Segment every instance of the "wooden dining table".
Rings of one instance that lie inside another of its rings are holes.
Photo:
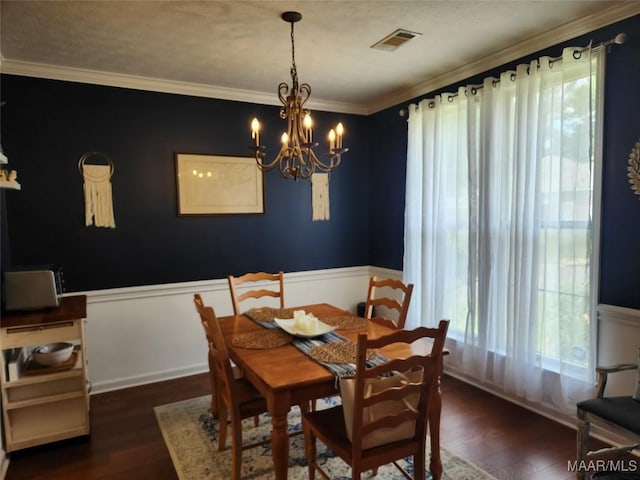
[[[244,375],[266,399],[268,411],[272,419],[271,447],[276,480],[287,479],[289,453],[288,414],[293,405],[307,405],[311,401],[338,394],[336,377],[325,367],[308,356],[292,344],[269,349],[254,349],[237,347],[232,344],[233,338],[239,335],[264,329],[259,323],[242,314],[232,316],[220,317],[219,321],[232,359],[242,371]],[[441,406],[441,396],[439,382],[437,391],[432,398],[429,407],[428,418],[431,443],[430,470],[434,479],[440,479],[442,474],[442,465],[440,455],[439,435]],[[431,344],[426,342],[411,346],[395,344],[379,352],[390,358],[401,358],[417,352],[423,354],[431,352]],[[319,319],[338,316],[355,316],[337,307],[325,303],[297,307],[293,308],[314,315]],[[372,338],[383,336],[392,332],[393,328],[371,320],[367,326],[367,335]],[[356,343],[358,331],[352,330],[337,330],[337,333]]]

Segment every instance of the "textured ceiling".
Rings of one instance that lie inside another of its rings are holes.
[[[276,100],[276,86],[283,81],[290,83],[291,46],[290,26],[279,17],[286,10],[300,11],[304,17],[295,27],[296,62],[300,81],[312,84],[312,100],[329,109],[367,113],[428,92],[435,79],[446,78],[448,72],[480,73],[464,69],[470,65],[489,68],[477,62],[488,57],[508,61],[509,52],[520,55],[566,40],[560,34],[543,35],[578,19],[565,35],[575,36],[593,29],[606,9],[625,9],[622,16],[629,16],[629,7],[640,13],[640,2],[582,1],[578,0],[532,1],[428,1],[424,0],[286,1],[212,0],[208,1],[0,1],[2,72],[67,79],[119,85],[149,83],[149,89],[199,92],[203,95],[251,101]],[[423,34],[393,52],[370,49],[371,45],[399,28]],[[610,18],[620,19],[619,11]]]

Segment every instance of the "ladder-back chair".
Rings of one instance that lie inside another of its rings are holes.
[[[416,480],[425,480],[426,458],[427,414],[431,397],[438,385],[439,373],[443,349],[449,322],[443,319],[437,328],[419,327],[413,330],[400,330],[376,339],[369,339],[365,333],[358,334],[356,365],[356,373],[352,380],[353,403],[351,410],[342,385],[343,404],[335,407],[303,413],[303,424],[309,479],[314,480],[316,471],[326,479],[331,479],[320,467],[316,460],[316,440],[317,438],[352,467],[352,478],[360,480],[361,473],[392,462],[409,478],[408,474],[396,461],[413,455]],[[403,359],[392,359],[371,367],[366,365],[367,351],[371,349],[381,349],[393,343],[413,344],[426,339],[434,339],[431,353],[415,354]]]
[[[240,307],[240,303],[251,298],[256,299],[264,297],[271,297],[279,299],[279,307],[284,309],[284,276],[282,271],[275,274],[263,272],[249,273],[236,277],[232,275],[228,275],[228,280],[234,314],[237,315],[243,313]],[[238,293],[238,286],[242,285],[249,282],[255,283],[260,282],[261,284],[253,289]]]
[[[396,311],[397,315],[395,319],[382,315],[392,322],[395,328],[404,328],[414,285],[412,284],[406,284],[399,280],[395,279],[386,279],[378,280],[376,276],[372,276],[370,279],[367,297],[367,301],[365,307],[364,318],[372,319],[374,310],[377,318],[382,312],[382,307]],[[379,292],[376,289],[385,289],[385,296],[378,296]]]
[[[255,417],[267,411],[266,401],[244,377],[238,378],[234,370],[218,320],[212,307],[205,307],[200,296],[195,294],[194,301],[202,322],[209,345],[209,351],[210,363],[213,367],[215,374],[214,380],[216,387],[217,406],[219,421],[218,449],[222,452],[226,447],[226,442],[228,425],[227,418],[230,420],[232,440],[231,444],[232,456],[232,479],[237,480],[241,478],[241,467],[242,451],[266,444],[269,440],[243,445],[242,426],[242,419]]]

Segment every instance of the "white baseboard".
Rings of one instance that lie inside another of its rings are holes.
[[[180,378],[203,373],[208,372],[209,368],[207,364],[203,364],[189,367],[159,371],[133,376],[112,379],[94,384],[92,384],[91,394],[101,393],[133,387]]]

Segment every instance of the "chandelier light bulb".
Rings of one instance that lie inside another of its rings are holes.
[[[283,145],[287,145],[289,142],[289,135],[285,132],[284,132],[281,137],[281,141]]]
[[[255,140],[255,145],[259,147],[259,136],[260,124],[257,118],[254,117],[251,123],[252,138]]]
[[[336,127],[337,141],[337,148],[342,148],[342,139],[344,131],[344,128],[341,122],[339,122]]]
[[[328,136],[329,142],[329,148],[330,152],[333,152],[335,150],[335,146],[336,134],[333,128],[329,132]]]
[[[307,113],[304,118],[303,120],[303,124],[305,128],[307,136],[307,142],[310,143],[312,142],[312,125],[313,123],[310,114]]]

